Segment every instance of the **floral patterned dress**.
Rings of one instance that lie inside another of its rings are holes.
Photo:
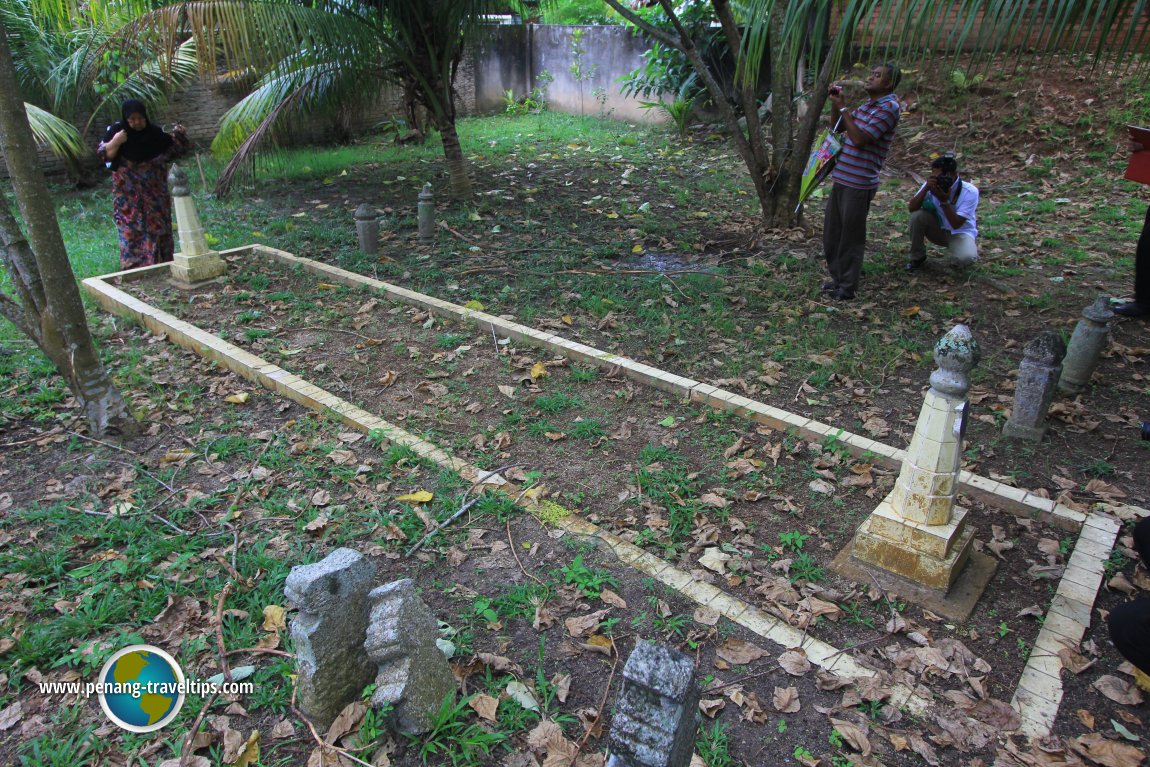
[[[123,159],[113,173],[113,214],[119,235],[121,269],[124,270],[172,261],[174,252],[171,199],[168,191],[166,165],[190,145],[184,133],[173,133],[173,146],[166,152],[151,160],[135,163]],[[99,151],[102,160],[106,159],[102,144]]]

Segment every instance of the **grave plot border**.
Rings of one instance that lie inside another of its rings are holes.
[[[1079,536],[1011,702],[1021,717],[1020,733],[1041,738],[1051,732],[1063,694],[1059,650],[1064,647],[1076,648],[1088,628],[1094,601],[1103,581],[1103,566],[1117,540],[1121,525],[1107,514],[1077,512],[1052,501],[963,470],[960,476],[960,492],[1015,515],[1036,518]],[[429,310],[454,320],[470,321],[497,334],[591,365],[624,374],[631,379],[686,399],[725,410],[813,442],[833,437],[855,456],[864,456],[894,470],[900,467],[905,451],[707,384],[479,311],[260,244],[254,244],[220,252],[225,259],[260,256],[303,268],[323,279],[348,286],[373,288],[381,298]],[[82,285],[104,310],[136,321],[149,330],[261,386],[309,408],[326,413],[356,430],[379,434],[393,444],[402,445],[471,482],[519,494],[513,482],[480,469],[436,446],[242,349],[131,296],[115,286],[170,269],[169,263],[85,279]],[[815,665],[845,676],[870,677],[876,673],[849,656],[849,648],[837,649],[798,630],[766,612],[709,584],[697,581],[686,572],[564,509],[567,515],[555,523],[567,533],[601,540],[625,564],[637,569],[785,649],[801,648]],[[891,702],[917,714],[924,713],[931,702],[904,685],[894,687]],[[1145,509],[1126,505],[1128,511],[1139,516],[1150,515]]]

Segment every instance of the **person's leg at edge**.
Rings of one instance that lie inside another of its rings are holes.
[[[1114,308],[1115,313],[1127,317],[1150,317],[1150,208],[1148,208],[1143,228],[1140,235],[1136,249],[1135,262],[1135,288],[1133,301],[1118,306]]]
[[[824,289],[831,290],[837,288],[840,277],[838,266],[840,253],[842,233],[842,219],[841,215],[839,193],[842,188],[838,183],[832,185],[825,209],[824,219],[823,240],[824,256],[829,277],[828,281],[824,285]]]
[[[978,251],[975,239],[966,235],[957,234],[949,236],[948,250],[949,264],[954,267],[967,268],[973,265],[978,259]]]
[[[839,285],[835,297],[845,299],[853,298],[858,290],[865,252],[866,238],[866,228],[870,205],[876,193],[875,189],[864,189],[843,188],[843,199],[842,232],[840,250],[840,272]]]
[[[927,257],[925,241],[931,229],[940,229],[934,215],[929,211],[919,209],[910,215],[909,226],[910,246],[907,269],[912,270],[922,265]]]
[[[1150,679],[1145,672],[1150,669],[1150,599],[1139,599],[1120,605],[1111,611],[1108,620],[1108,626],[1111,638],[1116,647],[1125,659],[1132,663],[1139,670],[1134,679],[1142,689],[1150,690]],[[1150,568],[1150,518],[1143,518],[1134,528],[1132,535],[1135,549],[1138,553],[1143,567]]]

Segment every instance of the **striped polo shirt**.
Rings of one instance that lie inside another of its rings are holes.
[[[892,93],[875,100],[867,101],[852,112],[852,116],[858,128],[872,137],[873,141],[861,147],[856,146],[847,135],[831,176],[832,181],[855,189],[875,189],[879,187],[879,174],[890,148],[900,116],[900,107],[897,97]]]

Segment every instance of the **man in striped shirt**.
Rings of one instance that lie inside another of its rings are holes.
[[[822,288],[835,300],[849,300],[855,297],[863,264],[866,236],[866,222],[871,202],[879,186],[879,174],[891,146],[901,111],[894,91],[901,77],[899,69],[891,63],[874,66],[864,85],[869,99],[855,110],[847,111],[841,85],[831,86],[829,96],[832,106],[832,124],[840,119],[847,135],[831,176],[833,184],[825,211],[824,228],[824,252],[830,277]]]

